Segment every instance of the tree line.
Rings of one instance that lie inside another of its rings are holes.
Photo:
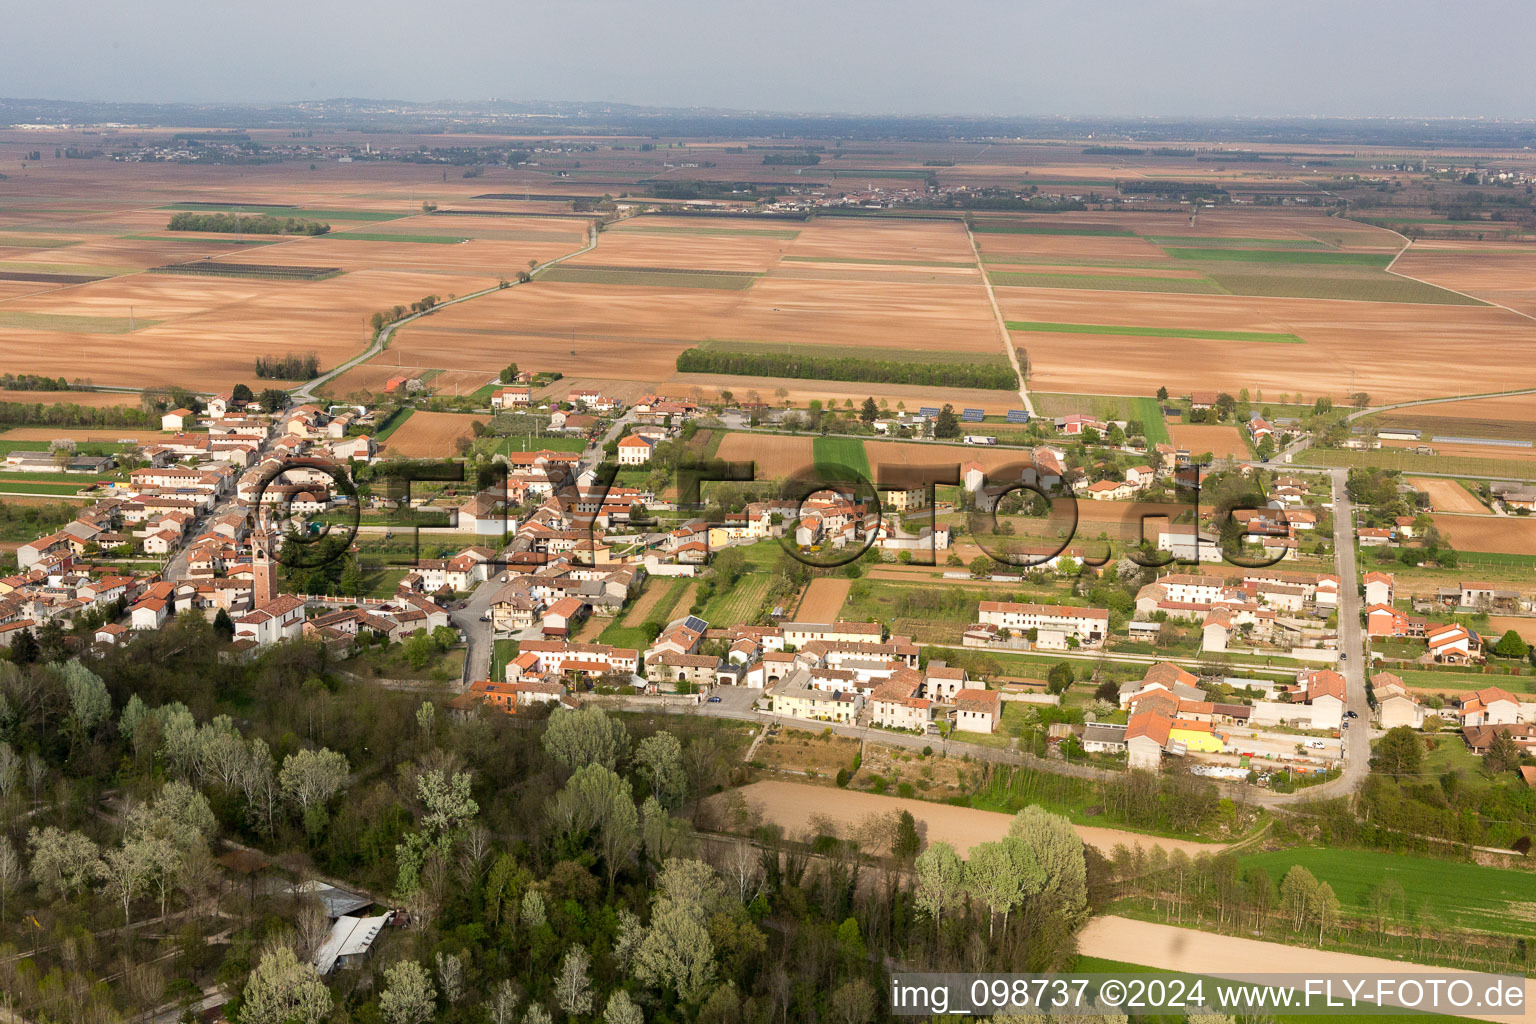
[[[998,363],[957,362],[911,362],[873,359],[864,357],[819,355],[805,352],[735,352],[720,348],[694,347],[679,354],[675,365],[679,372],[714,373],[744,376],[757,376],[1001,390],[1016,390],[1018,382],[1010,366]]]
[[[320,370],[317,352],[312,351],[307,353],[287,353],[280,356],[266,355],[258,356],[255,361],[255,374],[259,379],[310,380],[319,375]]]
[[[140,427],[159,424],[144,409],[131,406],[86,406],[69,403],[58,403],[47,405],[40,403],[0,402],[0,424],[8,426],[27,425],[73,427]]]
[[[55,378],[33,374],[18,374],[6,373],[0,376],[0,389],[27,391],[33,390],[45,391],[88,390],[82,386],[75,388],[62,376]]]
[[[173,215],[167,225],[167,230],[250,234],[257,235],[323,235],[332,229],[329,224],[311,220],[260,215],[244,217],[228,213],[201,213],[181,212]]]

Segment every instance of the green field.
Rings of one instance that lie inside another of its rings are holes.
[[[0,236],[0,247],[9,248],[56,249],[80,244],[81,239],[65,239],[19,236],[21,237],[10,237]]]
[[[1225,289],[1207,278],[1186,278],[1149,276],[1029,273],[989,270],[988,275],[993,285],[1005,287],[1060,288],[1113,291],[1186,293],[1193,294],[1222,294]]]
[[[1170,442],[1160,405],[1155,398],[1142,396],[1095,395],[1062,393],[1030,392],[1039,417],[1049,418],[1077,413],[1098,415],[1108,419],[1123,420],[1139,419],[1143,422],[1148,442],[1154,444]]]
[[[269,245],[285,240],[280,237],[257,237],[228,235],[194,234],[190,233],[183,235],[127,235],[121,237],[127,240],[185,243],[222,246],[227,245]]]
[[[124,334],[154,326],[161,321],[136,317],[132,319],[125,317],[91,316],[39,313],[15,311],[0,311],[0,328],[8,328],[76,333],[105,334]]]
[[[157,208],[165,210],[213,213],[231,213],[244,215],[317,220],[350,220],[375,222],[400,219],[411,214],[376,211],[319,209],[286,206],[207,204],[196,202],[179,202]]]
[[[1506,675],[1489,675],[1470,672],[1464,673],[1404,668],[1392,670],[1412,687],[1446,691],[1471,691],[1495,686],[1517,695],[1535,693],[1532,677],[1514,677]],[[1452,737],[1459,745],[1460,741],[1453,733]]]
[[[1433,859],[1365,850],[1304,847],[1243,856],[1239,862],[1242,871],[1261,866],[1277,884],[1291,866],[1300,863],[1317,878],[1331,885],[1348,915],[1370,917],[1369,898],[1373,888],[1388,879],[1397,881],[1405,892],[1410,915],[1427,916],[1459,928],[1507,935],[1536,936],[1536,920],[1530,912],[1536,891],[1536,873],[1489,867],[1464,862]]]
[[[599,642],[623,648],[644,649],[649,642],[644,624],[664,625],[678,615],[685,613],[688,609],[678,609],[677,605],[691,581],[685,578],[651,578],[646,584],[646,588],[665,586],[666,590],[646,615],[643,624],[633,626],[624,625],[628,620],[630,606],[626,606],[600,634]]]
[[[543,282],[591,283],[608,285],[729,290],[743,290],[751,287],[759,275],[741,272],[712,272],[681,269],[588,267],[559,264],[539,273],[537,280]]]
[[[76,264],[49,262],[0,261],[0,271],[29,273],[105,277],[120,276],[138,272],[139,268],[130,266],[91,264]]]
[[[1162,247],[1185,247],[1211,249],[1256,249],[1279,250],[1324,249],[1329,248],[1325,243],[1311,239],[1222,238],[1190,236],[1155,236],[1147,235],[1146,240]]]
[[[1019,321],[1008,321],[1006,325],[1010,331],[1180,338],[1249,342],[1304,343],[1304,339],[1289,333],[1146,327]]]
[[[407,407],[398,411],[384,428],[376,433],[373,438],[375,442],[381,444],[385,441],[403,424],[413,415],[415,409]]]
[[[330,233],[322,237],[333,239],[367,241],[435,244],[455,244],[468,241],[465,237],[440,235],[400,234],[346,231]]]
[[[492,455],[499,454],[506,455],[527,450],[536,451],[544,449],[559,452],[582,452],[589,443],[582,437],[536,437],[529,439],[521,435],[515,435],[502,438],[486,437],[476,446]]]
[[[1396,258],[1392,254],[1354,253],[1331,251],[1303,251],[1255,249],[1164,247],[1169,256],[1181,260],[1203,262],[1230,262],[1357,266],[1361,267],[1384,268]]]
[[[754,236],[784,239],[796,239],[800,230],[788,229],[717,227],[647,226],[638,225],[623,227],[624,232],[709,236]]]
[[[715,593],[703,610],[702,617],[713,625],[730,626],[752,622],[767,596],[771,578],[767,572],[755,572],[743,576],[733,587]]]
[[[831,437],[816,437],[813,443],[814,463],[817,471],[825,480],[843,480],[847,475],[847,471],[853,471],[866,480],[873,480],[863,441],[857,438]]]
[[[74,484],[54,484],[12,480],[0,473],[0,493],[58,496],[73,496],[82,488],[93,482],[89,477]]]
[[[1291,274],[1282,266],[1244,268],[1207,266],[1205,274],[1217,286],[1234,295],[1308,298],[1414,304],[1485,305],[1482,301],[1421,282],[1391,275],[1348,268],[1337,268],[1334,273],[1325,268]]]

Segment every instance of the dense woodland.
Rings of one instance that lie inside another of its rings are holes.
[[[1026,970],[1064,966],[1073,953],[1073,932],[1089,910],[1092,866],[1067,822],[1036,810],[1020,815],[1009,837],[973,850],[965,863],[940,842],[925,847],[910,817],[874,818],[846,836],[787,837],[730,795],[704,802],[740,778],[744,730],[718,722],[557,710],[552,717],[484,712],[461,720],[420,695],[378,690],[350,680],[311,643],[281,644],[251,663],[226,660],[221,633],[201,619],[185,617],[99,659],[0,663],[0,982],[10,1006],[41,1022],[118,1021],[149,1008],[191,1003],[216,984],[237,997],[226,1011],[241,1024],[301,1022],[548,1021],[871,1021],[881,1014],[888,970],[897,963],[952,969]],[[281,891],[311,877],[337,881],[405,912],[409,925],[386,930],[367,963],[319,982],[307,964],[329,928],[314,902]]]
[[[305,219],[281,218],[267,215],[243,216],[227,213],[202,213],[180,212],[172,215],[167,225],[167,230],[252,234],[257,235],[321,235],[330,232],[330,224]]]

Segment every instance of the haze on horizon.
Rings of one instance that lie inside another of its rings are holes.
[[[290,0],[212,5],[182,0],[146,0],[126,6],[63,0],[16,7],[8,17],[8,36],[19,41],[0,76],[0,96],[89,101],[188,102],[276,102],[337,97],[610,101],[643,105],[868,114],[1267,116],[1302,115],[1526,118],[1536,116],[1528,98],[1536,93],[1536,20],[1518,0],[1492,0],[1473,11],[1438,0],[1303,0],[1282,6],[1251,0],[916,3],[911,0],[795,0],[755,7],[682,0],[655,7],[605,0],[513,5],[491,0],[338,0],[329,4]]]

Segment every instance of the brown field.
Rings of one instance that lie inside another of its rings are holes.
[[[15,441],[46,441],[56,439],[70,439],[79,442],[111,442],[121,440],[132,440],[136,443],[147,443],[167,435],[156,429],[147,430],[131,428],[96,427],[90,428],[46,427],[15,427],[0,431],[0,439]]]
[[[388,456],[396,457],[416,457],[439,458],[455,455],[455,443],[459,438],[471,436],[471,424],[484,418],[465,414],[444,413],[417,411],[388,437],[383,446]]]
[[[802,597],[795,615],[797,621],[810,622],[835,622],[847,597],[851,584],[849,579],[827,577],[812,580]]]
[[[723,439],[716,452],[718,458],[728,461],[755,462],[755,474],[758,479],[770,480],[788,477],[811,466],[813,462],[813,443],[811,437],[744,433],[729,433]]]
[[[1437,528],[1452,546],[1458,550],[1527,555],[1536,555],[1536,519],[1522,517],[1470,516],[1435,514],[1433,518]]]
[[[15,402],[31,404],[71,404],[90,407],[135,406],[139,404],[139,394],[130,392],[86,391],[16,391],[0,389],[0,402]]]
[[[622,622],[624,626],[637,627],[643,624],[653,608],[659,603],[663,595],[671,592],[673,581],[662,578],[649,579],[640,595],[631,606]]]
[[[1519,616],[1489,616],[1488,620],[1490,636],[1497,637],[1501,636],[1510,629],[1516,630],[1527,643],[1536,644],[1536,618]]]
[[[1195,424],[1173,423],[1167,426],[1172,443],[1179,448],[1186,448],[1195,456],[1209,451],[1218,457],[1248,457],[1248,448],[1238,428],[1234,426],[1217,424]]]
[[[1498,247],[1470,241],[1445,243],[1430,251],[1421,251],[1417,244],[1408,249],[1393,268],[1397,272],[1444,287],[1474,295],[1486,301],[1497,303],[1526,314],[1536,316],[1536,253],[1527,248]]]
[[[750,400],[754,394],[762,401],[774,405],[782,388],[785,400],[802,407],[811,400],[834,401],[840,406],[848,399],[858,406],[866,396],[887,401],[889,413],[904,405],[905,411],[914,412],[924,406],[951,404],[958,410],[967,407],[982,408],[989,414],[1001,415],[1021,406],[1017,392],[871,383],[821,382],[801,379],[690,373],[674,373],[663,381],[660,389],[670,394],[693,394],[713,398],[723,390],[731,390],[737,400]]]
[[[926,842],[948,841],[963,857],[976,845],[1005,837],[1013,819],[1012,815],[944,804],[785,781],[755,781],[739,790],[749,805],[759,810],[767,821],[783,826],[790,835],[802,834],[814,816],[826,817],[842,827],[855,826],[871,815],[911,811]],[[1220,852],[1224,845],[1172,839],[1091,826],[1073,826],[1083,840],[1108,855],[1117,844],[1182,851],[1190,855]],[[777,742],[793,737],[798,730],[786,730]],[[827,764],[834,771],[845,763]]]
[[[1477,514],[1490,514],[1488,508],[1455,480],[1433,478],[1407,477],[1406,482],[1429,495],[1432,509],[1443,512]]]

